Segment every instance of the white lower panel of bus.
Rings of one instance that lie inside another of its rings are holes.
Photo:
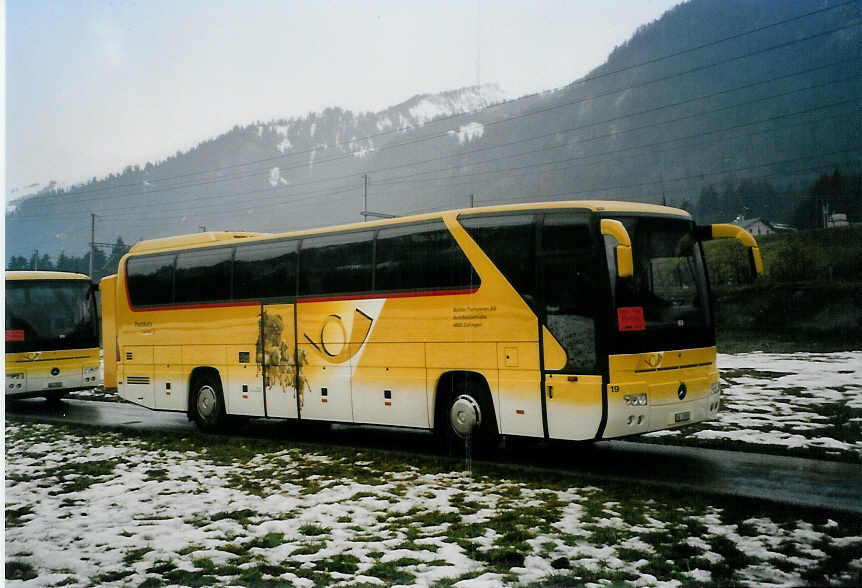
[[[613,405],[609,406],[608,421],[602,438],[611,438],[644,433],[704,421],[715,417],[720,403],[720,394],[712,394],[695,400],[656,406],[631,406]]]

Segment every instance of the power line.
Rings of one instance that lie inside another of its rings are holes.
[[[747,171],[768,167],[784,165],[795,162],[815,159],[840,154],[862,151],[862,146],[849,149],[837,150],[826,153],[814,153],[790,159],[773,161],[756,165],[739,167],[708,172],[700,172],[686,176],[668,178],[664,177],[662,181],[656,180],[615,186],[595,187],[576,191],[579,195],[615,191],[625,189],[641,188],[653,185],[659,185],[661,181],[670,183],[703,178]],[[146,220],[150,223],[154,220],[169,220],[176,219],[176,214],[165,217],[150,218]],[[829,162],[813,167],[833,167],[835,162]],[[237,209],[224,210],[222,214],[235,214]],[[356,189],[349,191],[358,194]],[[283,203],[285,205],[294,203]]]
[[[739,128],[772,122],[782,119],[816,112],[855,102],[857,100],[846,100],[818,107],[755,120],[724,128],[712,130],[643,145],[636,145],[611,151],[586,155],[559,161],[543,162],[512,168],[497,169],[485,172],[464,173],[464,165],[458,168],[461,172],[457,178],[418,178],[418,176],[449,171],[454,168],[441,168],[413,173],[377,181],[375,185],[385,187],[399,184],[419,181],[432,182],[441,179],[458,179],[491,173],[502,174],[513,169],[517,170],[548,166],[553,164],[591,159],[607,155],[612,158],[622,152],[646,149],[695,137],[724,133]],[[659,126],[666,126],[683,121],[714,113],[785,97],[797,93],[857,79],[858,75],[843,79],[804,87],[755,99],[636,127],[603,135],[595,136],[579,141],[579,145],[609,137],[618,137],[625,134]],[[162,211],[172,210],[178,213],[204,209],[212,211],[214,201],[231,198],[231,210],[235,210],[238,205],[244,205],[247,201],[238,201],[237,197],[276,192],[285,189],[280,186],[258,190],[212,196],[210,195],[185,199],[184,204],[177,208],[161,208]],[[304,192],[293,195],[311,196],[328,193],[339,193],[356,189],[355,174],[293,185],[289,188],[335,182],[344,178],[355,180],[339,187]],[[515,153],[470,164],[466,167],[477,167],[495,162],[568,147],[568,143],[551,147],[546,147]],[[142,206],[106,209],[101,217],[116,219],[121,211],[136,210]],[[534,140],[549,136],[545,134],[496,146],[501,147]],[[555,134],[566,133],[594,126],[594,122],[584,126],[556,132]],[[272,198],[261,199],[257,198],[249,204],[266,205]],[[648,111],[642,111],[637,113],[600,122],[608,122],[640,115]],[[202,207],[187,206],[188,201],[207,201]],[[301,200],[294,197],[276,204],[280,205]],[[43,219],[41,215],[29,217],[17,217],[22,220]],[[722,91],[699,98],[703,99],[727,92]],[[470,152],[488,151],[493,148],[481,148]],[[386,169],[402,168],[406,165],[398,165]],[[431,161],[449,158],[447,156],[425,161]],[[678,102],[669,107],[680,106]],[[274,194],[273,199],[281,195]]]
[[[612,155],[634,149],[645,149],[670,142],[674,142],[694,137],[724,132],[737,128],[770,122],[802,114],[808,114],[822,110],[852,103],[857,103],[859,99],[850,99],[826,105],[752,121],[717,130],[700,132],[695,134],[644,145],[639,145],[602,153],[595,153],[564,161],[571,161],[595,157],[603,155]],[[668,125],[699,116],[705,114],[702,112],[666,121],[661,121],[615,133],[611,133],[594,137],[580,141],[579,145],[585,143],[655,127]],[[478,166],[503,160],[568,147],[568,143],[549,148],[545,147],[465,165],[460,168]],[[759,99],[722,108],[712,109],[712,113],[743,106],[749,106],[758,102],[779,97],[784,97],[799,91],[809,90],[862,77],[858,75],[843,80],[821,85],[807,87],[800,90],[784,93],[763,99]],[[445,172],[453,168],[444,168],[415,173],[377,182],[378,187],[403,183],[406,178],[432,173]],[[421,178],[417,181],[432,181],[437,178]],[[460,173],[459,178],[472,175]]]
[[[575,193],[569,191],[547,194],[522,194],[509,198],[496,198],[484,201],[476,204],[482,206],[520,202],[535,202],[545,200],[555,200],[568,197],[581,198],[587,195],[658,185],[662,182],[679,182],[694,178],[700,178],[712,176],[720,176],[726,174],[797,162],[809,158],[810,156],[758,165],[721,170],[714,172],[698,174],[645,182],[584,190],[580,190]],[[761,178],[767,178],[779,176],[784,177],[798,175],[804,175],[823,170],[828,170],[834,168],[834,163],[826,163],[788,171],[775,172],[761,176]],[[439,211],[445,209],[438,206],[426,207],[428,208],[412,209],[404,212],[403,216]],[[856,148],[831,152],[824,155],[832,155],[840,153],[861,152],[862,148]],[[286,231],[269,231],[276,234],[301,230],[292,228]]]
[[[698,174],[694,176],[658,180],[628,185],[577,191],[576,194],[570,191],[554,193],[534,194],[521,194],[515,197],[486,199],[481,202],[480,206],[487,206],[523,202],[539,202],[543,200],[551,201],[566,198],[580,199],[587,195],[611,191],[625,190],[652,185],[658,185],[663,181],[683,181],[688,179],[712,175],[719,175],[743,171],[749,171],[754,168],[765,167],[776,164],[772,163],[744,168],[737,168],[730,170],[724,170],[707,174]],[[799,175],[806,175],[817,171],[834,169],[834,163],[826,163],[790,171],[775,172],[758,177],[763,178],[780,177]],[[412,209],[404,214],[411,215],[439,211],[440,207],[428,207],[417,209]],[[862,147],[850,150],[844,150],[845,152],[856,151],[862,152]]]
[[[518,166],[459,174],[456,178],[446,177],[432,178],[408,179],[412,176],[403,176],[395,180],[374,182],[376,187],[391,187],[398,184],[421,182],[427,183],[444,180],[461,180],[465,178],[493,174],[497,177],[511,177],[513,171],[523,171],[593,159],[604,156],[610,156],[605,159],[588,165],[594,165],[603,161],[615,161],[622,152],[648,149],[710,134],[723,133],[739,128],[772,122],[787,117],[810,113],[856,101],[845,101],[819,108],[796,112],[758,120],[728,128],[679,137],[673,139],[606,152]],[[471,164],[467,167],[475,167],[511,158],[537,153],[549,151],[556,148],[543,149]],[[295,198],[275,204],[275,206],[284,206],[308,199],[304,197],[329,192],[326,190],[310,193],[304,193],[302,198]],[[351,186],[333,193],[353,192],[358,190],[356,186]],[[796,126],[806,126],[814,124],[822,124],[823,120],[816,121],[806,121]],[[457,183],[449,186],[471,186],[472,182]],[[223,211],[226,213],[237,209],[234,202],[231,207]],[[179,211],[188,211],[193,209],[180,207]],[[571,170],[570,166],[563,169]],[[718,143],[703,143],[707,145]]]
[[[507,143],[468,150],[457,154],[433,158],[380,168],[378,173],[409,167],[417,167],[424,164],[481,152],[489,151],[594,127],[682,106],[722,95],[811,73],[846,64],[852,60],[842,60],[800,71],[781,75],[769,79],[682,100],[677,102],[585,124],[566,129],[516,140]],[[616,137],[654,127],[670,125],[674,123],[716,113],[780,98],[797,93],[825,87],[829,85],[851,81],[859,76],[851,77],[808,86],[766,96],[670,119],[580,140],[579,144],[590,142],[609,137]],[[235,198],[243,196],[278,192],[285,189],[334,183],[340,180],[351,180],[345,188],[355,185],[357,174],[350,174],[293,184],[287,187],[279,186],[257,190],[213,196],[209,195],[185,198],[185,202],[202,200],[207,202],[206,208],[210,208],[213,201],[226,198]],[[453,168],[440,168],[433,170],[427,170],[389,179],[378,180],[377,185],[388,185],[401,182],[404,178],[450,170]],[[555,147],[535,149],[471,164],[473,166],[564,147],[568,144],[563,144]],[[109,209],[106,213],[115,213],[125,210],[136,210],[147,204],[137,206]],[[29,220],[33,218],[44,218],[41,214],[32,216],[17,216],[15,220]],[[183,207],[179,210],[196,210],[194,207]],[[305,192],[309,194],[325,192],[325,190],[314,192]],[[257,198],[256,203],[262,202]]]
[[[655,143],[648,145],[640,145],[615,151],[563,159],[554,161],[537,163],[507,168],[500,175],[505,178],[523,174],[533,169],[563,164],[567,165],[556,169],[548,170],[542,173],[564,171],[571,172],[573,168],[570,164],[576,161],[582,161],[605,155],[611,155],[615,156],[624,151],[636,150],[640,151],[653,148],[661,145],[679,142],[702,135],[698,134]],[[806,121],[783,129],[822,124],[826,120],[832,120],[843,119],[845,115],[841,114],[825,119],[819,119],[815,121]],[[460,175],[457,179],[465,178],[498,173],[499,169]],[[404,180],[396,183],[406,183],[444,181],[453,178],[432,178],[426,179]],[[465,186],[472,186],[476,184],[473,181],[446,185],[444,190]],[[594,165],[618,160],[616,157],[582,164],[585,165]],[[755,136],[764,133],[757,132],[738,135],[735,139]],[[710,146],[718,143],[701,143],[703,144],[687,145],[678,148],[689,148],[697,146]],[[738,127],[750,126],[764,123],[770,119],[738,125]],[[715,132],[726,132],[734,129],[721,129]],[[665,150],[657,153],[668,153],[677,149]],[[799,113],[794,113],[789,116],[794,116]],[[782,118],[783,116],[773,118],[773,119]]]
[[[571,171],[570,163],[610,155],[605,159],[587,165],[595,165],[603,161],[615,161],[623,151],[638,151],[682,141],[707,134],[723,133],[740,128],[771,122],[780,118],[810,113],[843,104],[839,103],[815,109],[810,109],[754,121],[710,132],[674,138],[645,145],[639,145],[624,149],[552,161],[494,170],[475,172],[450,179],[458,180],[468,175],[473,176],[492,174],[499,178],[511,177],[513,175],[522,175],[532,169],[564,165],[567,167],[552,171]],[[354,184],[339,190],[323,190],[307,193],[302,197],[295,198],[274,204],[263,202],[263,206],[294,206],[299,203],[317,200],[319,195],[325,194],[329,197],[339,194],[348,193],[358,194],[358,187]],[[213,211],[211,205],[203,207],[216,214],[233,214],[235,219],[238,206],[248,204],[257,208],[262,204],[259,199],[248,203],[232,201],[229,207],[220,211]],[[189,214],[202,207],[188,207],[184,206],[177,209],[168,216],[146,218],[146,223],[161,219],[170,220],[184,213]],[[449,184],[446,189],[450,190],[457,187],[475,185],[470,182]],[[102,214],[103,219],[126,219],[127,215],[118,215]],[[802,126],[814,124],[823,124],[823,118],[815,121],[805,121],[794,126]],[[739,135],[733,139],[763,134],[761,131],[753,134]],[[441,180],[432,178],[421,180],[427,183]],[[405,179],[398,183],[408,183],[418,181]],[[703,143],[707,146],[720,143],[719,142]],[[480,162],[475,165],[481,165],[488,162]],[[691,144],[685,148],[692,148]]]

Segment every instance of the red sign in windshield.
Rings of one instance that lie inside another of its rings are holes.
[[[618,319],[619,331],[623,332],[630,331],[642,331],[646,328],[645,323],[643,307],[621,307],[617,309],[618,315]]]
[[[6,330],[5,339],[7,341],[25,341],[25,334],[24,330]]]

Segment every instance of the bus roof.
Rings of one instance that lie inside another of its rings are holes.
[[[446,215],[463,215],[548,209],[585,209],[596,213],[617,212],[670,215],[690,219],[692,214],[684,210],[655,204],[619,201],[583,200],[564,200],[566,201],[534,202],[448,210],[387,219],[278,233],[248,232],[207,232],[141,241],[135,244],[130,250],[131,254],[144,253],[210,245],[225,244],[229,241],[239,239],[255,240],[273,238],[298,237],[350,230],[379,228],[392,225],[438,219]]]
[[[584,200],[569,200],[567,201],[556,201],[500,205],[483,207],[460,209],[452,212],[460,214],[513,211],[520,210],[574,208],[586,209],[596,212],[629,212],[647,214],[663,214],[691,218],[691,214],[685,210],[656,204],[622,201]]]
[[[5,272],[5,279],[8,281],[31,280],[89,280],[90,278],[86,275],[78,273],[51,271],[28,271],[14,270]]]
[[[268,237],[273,235],[269,233],[253,232],[236,232],[226,231],[224,232],[204,232],[140,241],[131,247],[130,253],[141,253],[153,251],[169,250],[177,248],[181,248],[217,244],[223,244],[228,241],[240,239],[248,239],[256,237]]]

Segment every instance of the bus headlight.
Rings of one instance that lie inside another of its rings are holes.
[[[17,372],[13,373],[7,373],[6,376],[7,390],[21,390],[24,386],[25,378],[25,374],[22,372]]]
[[[647,406],[647,396],[646,392],[641,394],[631,395],[625,395],[624,398],[625,404],[628,406]]]
[[[83,382],[88,383],[94,383],[97,381],[99,368],[95,367],[83,367]]]
[[[715,382],[711,384],[711,394],[716,394],[720,393],[720,384],[719,382]]]

